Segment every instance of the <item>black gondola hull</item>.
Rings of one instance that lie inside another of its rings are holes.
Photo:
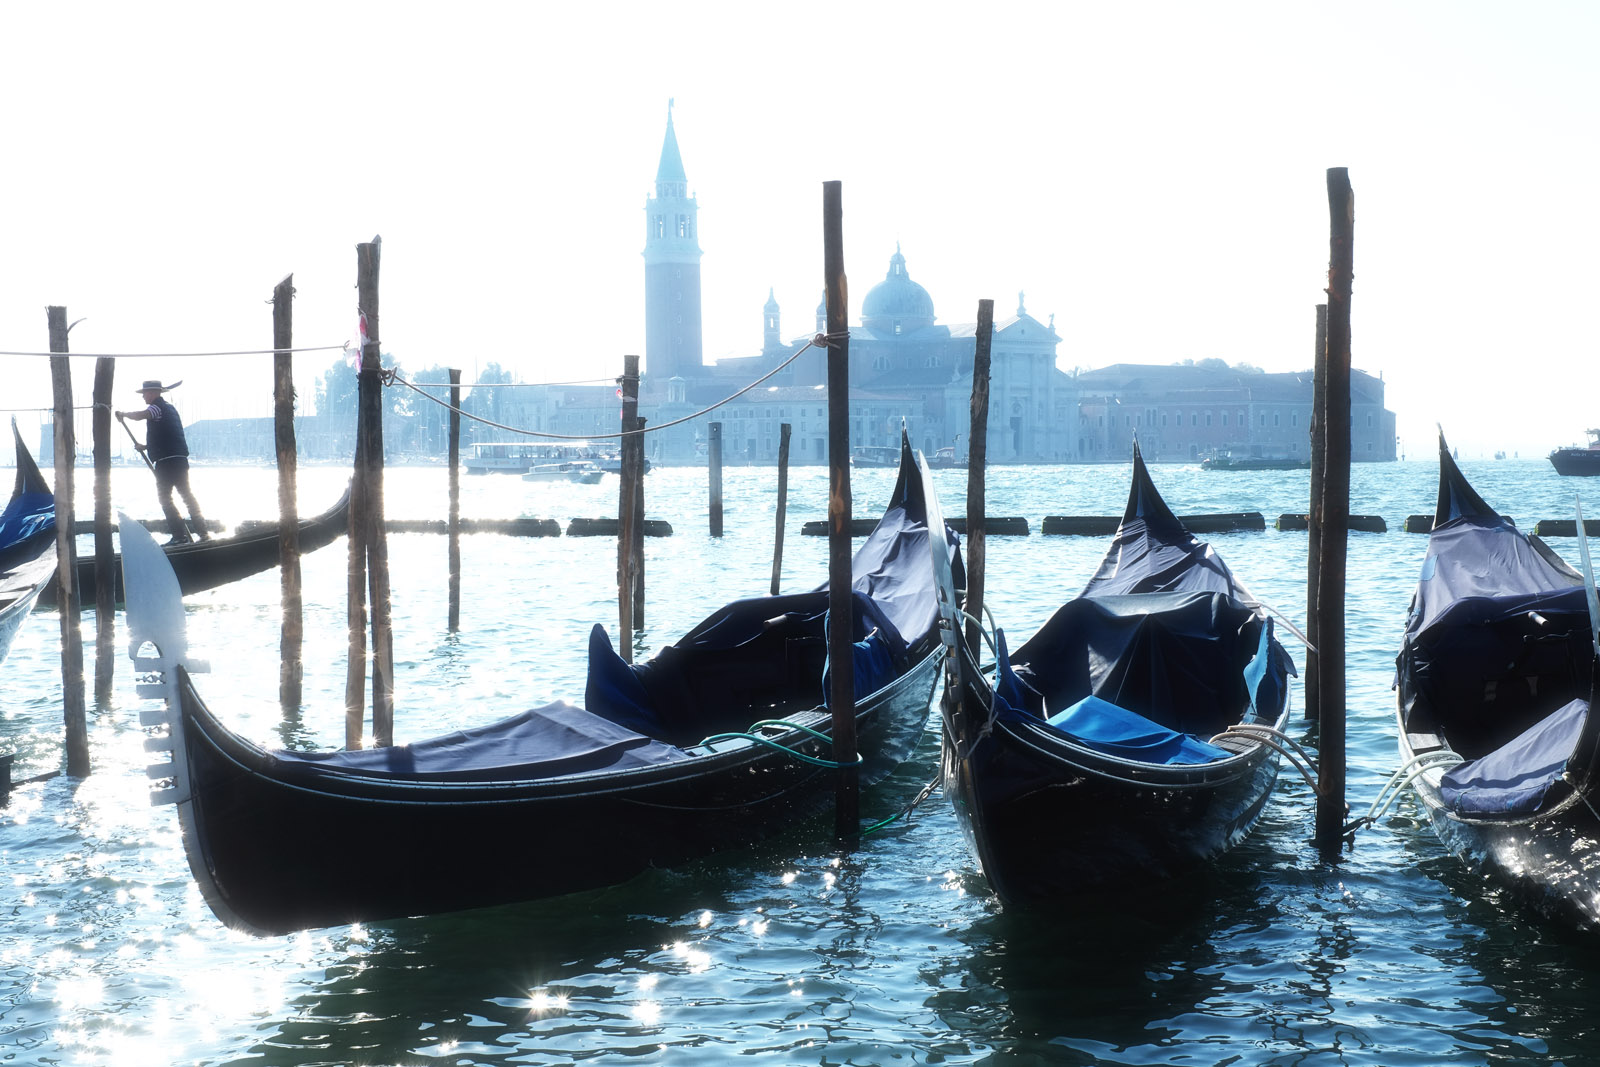
[[[649,868],[670,866],[726,849],[743,847],[792,827],[833,803],[837,773],[770,749],[749,745],[704,758],[633,771],[518,782],[434,783],[372,780],[340,783],[341,791],[306,788],[274,776],[271,755],[241,741],[217,723],[185,682],[182,725],[191,796],[179,802],[191,867],[210,905],[232,927],[270,934],[543,898],[620,883]],[[890,686],[860,702],[856,716],[863,785],[873,784],[909,756],[924,730],[943,651],[935,647]],[[814,756],[828,757],[828,745],[796,735],[786,741]],[[798,717],[825,733],[827,714]]]
[[[247,532],[230,537],[163,546],[163,551],[177,578],[182,594],[188,595],[231,583],[278,566],[280,560],[279,523],[269,522],[255,525]],[[349,511],[348,489],[338,502],[320,515],[300,520],[300,551],[304,554],[325,547],[347,532]],[[76,563],[80,603],[92,606],[97,594],[93,555],[82,555]],[[115,598],[119,604],[125,599],[119,558],[114,558]],[[39,607],[57,606],[53,582],[39,598]]]
[[[1548,919],[1592,933],[1600,932],[1600,818],[1579,798],[1537,820],[1466,820],[1451,811],[1440,793],[1441,769],[1427,770],[1412,785],[1441,844],[1476,873],[1500,885],[1520,903]],[[1408,744],[1402,718],[1400,732],[1402,761],[1410,761],[1416,754]]]
[[[945,786],[969,845],[998,897],[1009,906],[1048,904],[1069,896],[1098,896],[1182,876],[1210,864],[1248,835],[1263,811],[1277,778],[1277,755],[1263,746],[1221,764],[1155,767],[1095,758],[1096,754],[1052,736],[1047,726],[998,721],[962,755],[947,729],[944,753]],[[986,690],[967,691],[968,717],[985,706]],[[1286,726],[1286,713],[1275,726]]]

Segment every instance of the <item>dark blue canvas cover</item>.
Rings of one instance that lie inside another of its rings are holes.
[[[12,425],[16,458],[16,475],[12,497],[0,515],[0,572],[6,571],[39,555],[54,538],[54,495],[25,446],[13,418]]]
[[[1231,753],[1196,736],[1171,730],[1133,712],[1090,695],[1048,719],[1049,723],[1095,750],[1125,759],[1167,765],[1204,763],[1229,757]]]
[[[1462,815],[1531,815],[1542,809],[1552,785],[1560,780],[1582,732],[1589,709],[1589,701],[1576,698],[1485,757],[1460,764],[1443,775],[1440,792],[1446,806]]]
[[[1441,439],[1439,496],[1434,528],[1413,599],[1395,676],[1407,732],[1441,734],[1452,749],[1472,761],[1495,752],[1571,701],[1589,694],[1594,656],[1582,578],[1540,539],[1526,534],[1487,505],[1465,479]]]
[[[616,655],[602,628],[592,632],[585,704],[589,709],[646,733],[685,744],[719,731],[746,729],[753,717],[748,709],[780,691],[813,707],[824,704],[826,692],[826,627],[829,596],[826,583],[811,592],[732,601],[645,663],[627,664]],[[900,475],[885,513],[853,557],[851,638],[854,643],[855,692],[859,698],[877,691],[908,667],[909,650],[923,643],[934,630],[938,611],[923,488],[910,447],[903,439]],[[964,584],[956,536],[948,530],[940,532],[958,582]]]
[[[1098,596],[1185,591],[1214,591],[1242,597],[1244,593],[1230,570],[1208,543],[1199,540],[1182,525],[1155,488],[1139,451],[1135,446],[1133,479],[1122,522],[1106,555],[1081,596]]]
[[[398,779],[473,782],[527,781],[588,772],[623,770],[689,758],[690,753],[640,734],[587,711],[560,701],[487,725],[405,745],[346,751],[299,753],[281,751],[272,753],[281,771],[291,777],[297,770],[312,778],[321,773]]]

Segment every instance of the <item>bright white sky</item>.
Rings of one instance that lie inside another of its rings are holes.
[[[776,289],[786,336],[809,332],[822,287],[821,182],[842,180],[852,323],[898,242],[944,323],[972,322],[980,297],[1056,320],[1062,369],[1216,356],[1273,370],[1309,369],[1328,256],[1326,168],[1348,166],[1356,196],[1353,365],[1384,376],[1406,454],[1425,456],[1438,421],[1465,457],[1503,449],[1536,456],[1600,423],[1595,301],[1600,289],[1600,5],[1589,3],[935,3],[343,4],[10,3],[1,14],[0,350],[46,350],[46,305],[67,306],[75,352],[182,352],[270,348],[272,286],[294,273],[296,345],[337,345],[354,335],[356,243],[383,235],[380,339],[407,370],[498,361],[531,382],[615,376],[626,352],[643,352],[643,202],[652,189],[669,99],[700,217],[707,359],[756,352],[768,287]],[[270,357],[132,360],[118,366],[118,406],[146,376],[186,382],[174,398],[187,419],[270,414]],[[46,360],[3,356],[13,406],[50,405]],[[299,356],[303,400],[333,354]],[[93,361],[75,361],[76,401],[88,403]]]

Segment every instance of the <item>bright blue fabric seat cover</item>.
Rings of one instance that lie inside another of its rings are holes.
[[[1457,765],[1441,777],[1441,798],[1450,809],[1462,815],[1528,815],[1539,811],[1551,786],[1561,777],[1582,731],[1589,708],[1588,701],[1576,698],[1509,742],[1484,757]]]
[[[1205,763],[1229,757],[1233,754],[1196,736],[1172,730],[1134,712],[1091,694],[1045,720],[1088,748],[1120,758],[1164,765]]]

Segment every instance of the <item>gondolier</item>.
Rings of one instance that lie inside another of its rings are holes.
[[[146,420],[148,425],[145,445],[134,445],[146,458],[155,473],[159,500],[172,534],[170,543],[187,543],[192,539],[172,499],[175,488],[189,510],[193,532],[201,540],[208,539],[203,516],[189,484],[189,456],[181,418],[176,408],[162,396],[164,392],[177,387],[182,381],[163,386],[159,380],[145,380],[139,390],[146,404],[146,408],[114,412],[119,420]]]

